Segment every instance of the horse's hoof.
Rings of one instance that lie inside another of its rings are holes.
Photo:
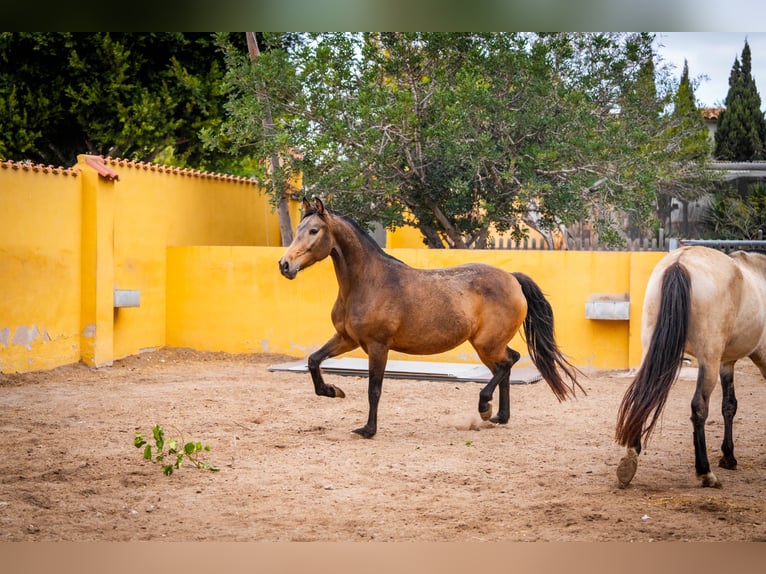
[[[509,417],[504,417],[497,416],[490,418],[490,422],[497,424],[507,424],[509,419]]]
[[[637,470],[637,453],[631,448],[626,455],[626,456],[621,459],[618,465],[616,472],[618,480],[618,484],[620,488],[624,488],[629,485]]]
[[[723,456],[719,461],[719,467],[729,470],[736,470],[737,466],[737,462],[736,458]]]
[[[485,421],[489,420],[491,416],[492,412],[492,406],[490,402],[487,406],[486,410],[482,411],[480,409],[479,413],[482,420]]]
[[[345,394],[341,389],[337,387],[332,385],[328,385],[328,387],[331,391],[332,393],[330,396],[334,398],[345,398]]]
[[[366,426],[353,430],[352,432],[366,439],[370,439],[376,434],[376,430],[371,429]]]
[[[701,483],[701,487],[716,488],[723,488],[720,482],[717,478],[712,472],[708,472],[707,474],[699,476]]]

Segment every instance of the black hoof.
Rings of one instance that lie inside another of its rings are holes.
[[[497,424],[507,424],[509,420],[509,416],[501,416],[500,415],[490,418],[490,422]]]
[[[737,461],[734,457],[729,458],[724,456],[720,458],[719,463],[719,467],[730,470],[736,470],[737,466]]]
[[[354,433],[364,438],[369,439],[373,437],[376,433],[376,429],[370,429],[369,427],[366,426],[353,430]]]

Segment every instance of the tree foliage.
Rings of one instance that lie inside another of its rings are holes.
[[[651,34],[584,33],[550,34],[504,33],[334,33],[326,34],[263,35],[263,44],[270,47],[254,65],[225,38],[219,38],[226,55],[227,117],[219,129],[206,130],[206,141],[211,147],[261,157],[283,153],[281,179],[293,169],[302,169],[307,194],[321,195],[335,208],[350,214],[363,223],[379,221],[390,228],[407,224],[417,226],[431,247],[480,245],[491,228],[523,234],[521,223],[533,208],[544,227],[586,219],[593,222],[603,239],[617,241],[618,213],[627,211],[639,225],[648,221],[656,209],[657,188],[691,168],[680,161],[681,142],[689,134],[664,111],[673,95],[666,75],[656,70]],[[256,96],[259,85],[267,88],[276,130],[264,133],[262,104]]]
[[[709,133],[697,102],[692,81],[689,74],[688,62],[685,61],[678,87],[673,98],[673,107],[667,131],[669,139],[668,149],[672,151],[677,165],[673,178],[666,178],[659,190],[658,203],[658,214],[662,223],[669,222],[672,198],[680,201],[683,209],[682,222],[685,233],[688,228],[688,203],[713,190],[713,177],[709,171],[701,169],[709,157],[711,149]]]
[[[226,66],[211,34],[195,33],[4,33],[0,36],[0,157],[63,165],[75,164],[77,154],[88,153],[211,169],[221,168],[226,157],[203,147],[198,134],[202,129],[218,125],[223,114],[223,98],[219,90]]]
[[[751,70],[751,53],[749,45],[746,40],[740,59],[736,57],[729,78],[729,89],[725,101],[725,110],[719,115],[715,140],[715,157],[720,160],[741,161],[766,160],[766,121],[761,110],[761,100]]]
[[[715,239],[760,240],[766,228],[766,183],[756,182],[750,186],[743,194],[733,187],[727,186],[719,190],[714,194],[711,202],[706,211],[703,222],[709,231],[709,236]]]

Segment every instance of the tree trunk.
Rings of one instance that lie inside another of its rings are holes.
[[[429,248],[434,249],[442,249],[445,247],[443,242],[437,231],[433,227],[426,225],[422,224],[418,224],[417,228],[421,231],[425,239],[425,243]]]
[[[463,239],[440,208],[432,201],[427,201],[427,207],[432,210],[437,220],[440,224],[449,238],[452,240],[454,248],[461,248],[466,249],[467,247]]]
[[[291,219],[288,207],[288,201],[285,189],[274,191],[280,194],[277,209],[282,245],[287,246],[292,243],[293,236]],[[274,131],[273,117],[271,113],[270,104],[265,84],[262,84],[259,96],[263,101],[264,107],[264,114],[263,125],[267,132]],[[260,55],[259,50],[254,32],[246,32],[247,41],[251,62],[254,62],[256,57]],[[280,168],[280,161],[278,155],[272,155],[270,158],[271,173],[275,175]]]

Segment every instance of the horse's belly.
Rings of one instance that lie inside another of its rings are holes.
[[[437,327],[424,326],[414,328],[410,327],[396,333],[392,339],[390,349],[408,354],[423,355],[437,354],[448,351],[468,340],[470,333],[470,325],[456,321],[451,324]]]

